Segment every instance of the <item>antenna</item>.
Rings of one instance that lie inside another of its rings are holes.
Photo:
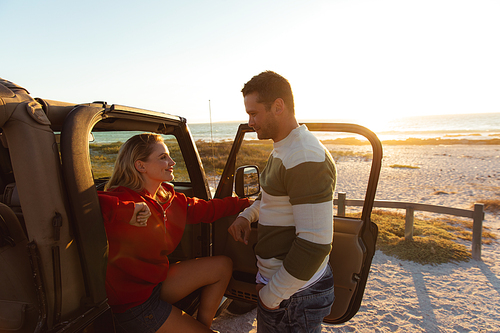
[[[211,102],[209,99],[209,108],[210,128],[211,145],[212,151],[212,165],[213,169],[212,186],[215,190],[216,186],[216,176],[215,157],[215,152],[213,135],[212,122]]]

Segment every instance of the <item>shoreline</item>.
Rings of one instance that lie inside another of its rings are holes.
[[[414,146],[423,145],[487,145],[500,145],[500,134],[491,135],[491,137],[486,137],[478,134],[474,136],[464,135],[457,135],[452,137],[409,137],[402,139],[380,139],[382,145],[416,145]],[[333,139],[329,138],[325,139],[320,138],[320,141],[325,145],[345,145],[362,146],[371,145],[368,141],[360,137],[346,136],[348,137],[340,137]],[[210,138],[200,138],[193,134],[193,137],[196,143],[203,144],[209,144],[212,142]],[[232,142],[233,138],[214,138],[213,142],[216,143]],[[247,137],[244,141],[261,141],[256,138],[249,139]],[[267,140],[262,141],[267,143]]]
[[[444,138],[440,137],[428,138],[419,138],[411,137],[399,140],[397,139],[381,140],[382,145],[413,145],[417,146],[426,145],[434,145],[438,146],[445,145],[500,145],[500,138],[485,138],[481,136],[481,138],[459,138],[461,139],[453,138]],[[349,137],[343,138],[322,140],[323,144],[358,145],[367,145],[370,143],[365,140],[361,140],[354,137]]]

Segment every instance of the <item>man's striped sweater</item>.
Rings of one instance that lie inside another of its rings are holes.
[[[258,220],[258,240],[255,250],[258,261],[259,275],[269,283],[258,293],[261,300],[267,307],[276,307],[283,299],[287,299],[296,292],[308,286],[319,278],[327,265],[333,237],[333,199],[336,180],[336,169],[332,157],[326,149],[304,125],[293,130],[285,139],[276,143],[260,178],[262,193],[253,205],[240,214],[252,223]]]

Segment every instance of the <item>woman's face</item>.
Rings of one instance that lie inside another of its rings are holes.
[[[146,161],[136,161],[136,167],[143,176],[145,181],[158,182],[170,181],[174,179],[173,166],[177,163],[170,157],[168,149],[163,142],[155,142],[152,153],[149,156]],[[137,162],[141,162],[138,165]]]

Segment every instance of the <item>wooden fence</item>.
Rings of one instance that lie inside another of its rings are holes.
[[[472,238],[472,249],[471,247],[472,258],[476,260],[481,260],[482,226],[485,214],[484,213],[484,204],[474,204],[474,210],[469,210],[433,205],[406,202],[390,201],[378,201],[376,200],[373,207],[383,208],[404,209],[406,210],[405,221],[405,239],[410,240],[413,238],[413,224],[415,211],[422,211],[464,217],[473,219]],[[338,192],[338,199],[333,203],[337,205],[337,215],[341,216],[345,216],[345,210],[346,206],[363,206],[364,200],[352,199],[346,199],[346,192]]]

